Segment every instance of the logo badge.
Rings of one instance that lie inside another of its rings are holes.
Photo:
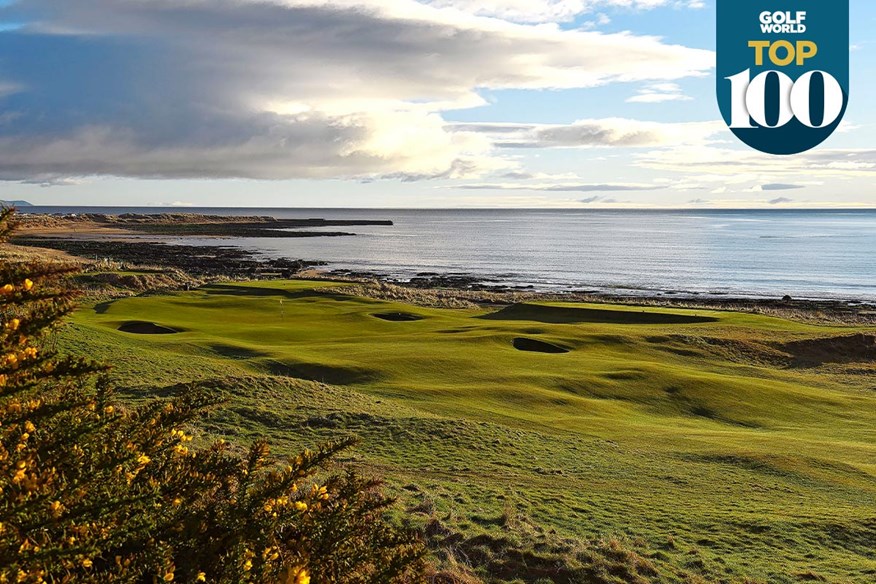
[[[806,151],[820,144],[835,131],[845,114],[849,97],[849,0],[717,0],[717,93],[720,110],[727,125],[738,138],[751,147],[770,154],[787,155]]]

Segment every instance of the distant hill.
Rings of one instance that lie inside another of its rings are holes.
[[[0,206],[9,207],[30,207],[35,206],[29,202],[23,200],[19,200],[9,201],[0,200]]]

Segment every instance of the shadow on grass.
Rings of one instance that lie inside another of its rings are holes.
[[[160,335],[175,334],[181,331],[153,323],[144,321],[129,321],[122,324],[118,327],[119,331],[128,333],[146,335]]]
[[[245,297],[245,296],[256,297],[276,297],[286,299],[296,299],[316,297],[341,301],[346,301],[353,300],[354,297],[338,292],[338,293],[308,289],[289,291],[276,288],[251,286],[240,286],[229,284],[210,284],[200,288],[201,291],[211,295],[223,295]]]
[[[388,313],[376,313],[371,315],[379,319],[392,322],[411,322],[423,320],[425,317],[416,314],[403,312],[392,312]]]
[[[257,366],[268,374],[319,382],[334,385],[348,385],[365,383],[377,380],[380,376],[378,372],[363,368],[310,363],[284,362],[271,359],[258,362]]]
[[[858,334],[854,335],[811,339],[790,342],[777,347],[791,356],[790,366],[800,368],[815,367],[829,363],[861,363],[876,362],[876,335]]]
[[[527,352],[535,352],[549,354],[561,354],[570,353],[569,349],[546,342],[534,339],[520,337],[513,340],[513,345],[515,349]]]
[[[700,324],[717,322],[718,318],[694,315],[641,311],[642,312],[619,310],[571,307],[549,306],[522,303],[508,306],[494,313],[481,316],[476,318],[488,320],[519,321],[531,321],[552,324],[568,324],[589,323],[612,324],[639,324],[643,325],[658,324]]]
[[[94,306],[93,310],[97,314],[103,314],[107,313],[109,309],[117,300],[111,300],[109,301],[102,302]]]
[[[207,346],[210,350],[219,356],[232,359],[244,360],[260,358],[268,355],[268,353],[240,346],[220,343],[214,343]]]

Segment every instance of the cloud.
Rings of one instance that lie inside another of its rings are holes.
[[[639,90],[637,94],[627,99],[627,103],[658,103],[670,101],[690,101],[692,98],[684,94],[682,88],[677,83],[658,83],[656,84],[650,84]]]
[[[0,98],[2,98],[19,92],[24,88],[18,84],[0,79]]]
[[[0,178],[11,180],[97,175],[157,178],[408,178],[472,177],[511,166],[494,148],[490,136],[444,122],[446,110],[485,104],[480,90],[585,88],[621,82],[670,80],[705,74],[714,64],[714,53],[668,44],[654,37],[567,30],[548,24],[534,26],[479,16],[479,12],[406,0],[372,1],[322,0],[255,0],[118,2],[110,0],[26,0],[0,9],[0,17],[29,24],[0,38],[0,53],[16,55],[4,71],[18,92],[0,96],[2,109],[23,113],[0,126]],[[591,128],[593,142],[613,141],[618,145],[655,143],[647,127],[638,134],[632,127],[616,137]],[[546,127],[535,139],[550,144],[587,140],[588,129],[579,127],[577,138]],[[598,2],[644,8],[655,2]],[[63,68],[54,56],[64,54]],[[598,4],[586,1],[583,10]]]
[[[18,181],[22,184],[36,185],[44,188],[62,186],[73,186],[83,184],[86,182],[82,179],[76,178],[56,178],[43,180],[37,179],[29,179]]]
[[[499,178],[514,180],[530,180],[557,181],[580,180],[580,177],[574,173],[554,173],[532,172],[521,170],[513,170],[499,174]]]
[[[805,185],[792,184],[782,183],[769,183],[767,184],[760,185],[761,190],[766,191],[776,191],[789,190],[800,189],[805,188]]]
[[[594,14],[594,18],[582,22],[579,27],[582,30],[592,30],[597,28],[601,26],[605,26],[611,23],[611,18],[607,15],[603,13],[599,13],[595,15]]]
[[[562,184],[535,184],[513,183],[481,183],[479,184],[465,184],[454,187],[466,190],[519,190],[553,192],[613,192],[658,190],[666,187],[659,185],[630,183],[584,183]]]
[[[615,205],[619,204],[630,205],[630,201],[624,201],[614,198],[598,196],[593,196],[578,200],[579,203],[590,205],[589,204],[599,203],[602,205]]]
[[[581,120],[567,125],[504,124],[498,123],[458,124],[453,128],[486,135],[495,145],[506,148],[568,148],[591,147],[655,147],[703,144],[712,136],[727,129],[721,122],[664,123],[618,118]]]
[[[790,157],[777,157],[760,153],[753,150],[727,148],[711,144],[693,147],[684,145],[669,149],[652,150],[635,156],[635,165],[645,168],[689,174],[698,172],[702,176],[712,176],[715,180],[744,182],[750,180],[767,178],[766,183],[781,183],[778,179],[792,179],[796,185],[800,182],[800,178],[851,177],[873,178],[876,173],[876,149],[816,149]]]
[[[771,205],[777,205],[782,204],[791,203],[795,200],[790,198],[784,197],[780,197],[778,198],[772,199],[767,202]]]
[[[572,20],[575,16],[596,10],[614,7],[636,10],[650,10],[655,8],[669,6],[674,7],[703,8],[703,3],[698,0],[427,0],[432,6],[449,6],[473,14],[496,17],[517,22],[560,22]]]

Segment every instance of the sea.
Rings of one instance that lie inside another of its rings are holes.
[[[344,209],[95,207],[27,207],[21,212],[56,213],[139,213],[180,212],[225,215],[268,215],[280,218],[365,219],[392,220],[393,226],[328,227],[324,230],[355,232],[357,237],[293,238],[153,238],[183,244],[236,246],[265,256],[326,262],[327,268],[372,273],[405,281],[423,274],[470,276],[489,284],[545,291],[582,291],[625,295],[769,298],[834,299],[876,303],[876,210],[500,210]]]

